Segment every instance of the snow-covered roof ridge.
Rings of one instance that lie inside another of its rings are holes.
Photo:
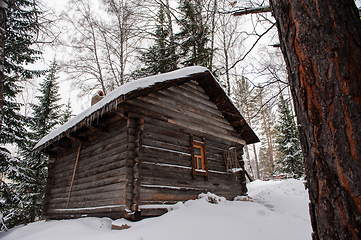
[[[110,108],[111,109],[117,106],[117,100],[119,97],[134,91],[144,89],[152,86],[157,83],[164,82],[191,76],[193,74],[201,73],[209,71],[207,68],[199,66],[192,66],[170,72],[156,75],[139,79],[134,81],[129,82],[119,87],[106,96],[100,101],[82,112],[54,130],[39,141],[34,148],[34,150],[37,149],[51,140],[56,138],[64,133],[68,130],[74,127],[79,123],[85,120],[90,117],[89,122],[91,124],[93,115],[94,113],[98,114],[97,111],[102,110],[99,114],[103,114],[103,110],[108,113]]]

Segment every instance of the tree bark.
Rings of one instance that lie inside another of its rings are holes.
[[[361,233],[361,66],[361,23],[358,10],[353,0],[270,0],[274,16],[276,19],[282,51],[288,68],[289,80],[299,126],[300,139],[305,158],[306,175],[310,199],[310,213],[313,230],[313,239],[360,239]]]

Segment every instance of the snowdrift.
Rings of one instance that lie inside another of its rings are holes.
[[[222,239],[233,240],[247,239],[251,240],[272,239],[276,240],[287,239],[301,240],[306,239],[311,239],[311,226],[308,211],[308,195],[301,180],[285,180],[283,181],[256,181],[248,185],[249,195],[248,201],[227,201],[223,198],[210,194],[201,194],[200,199],[188,201],[184,203],[179,202],[171,207],[168,213],[160,217],[145,219],[138,222],[131,222],[124,219],[113,220],[106,218],[85,218],[73,220],[49,221],[42,221],[29,224],[25,226],[20,226],[5,232],[0,232],[0,239],[7,240],[89,240],[105,239],[110,240],[116,239],[135,240],[170,240],[198,239],[217,240]],[[112,230],[111,225],[123,226],[124,230]],[[245,198],[241,197],[237,199],[243,200]]]

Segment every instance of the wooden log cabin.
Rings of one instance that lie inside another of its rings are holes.
[[[85,216],[138,219],[142,217],[162,215],[170,204],[197,198],[198,194],[211,192],[229,199],[247,193],[244,166],[242,158],[244,145],[259,142],[258,138],[208,70],[202,67],[189,67],[180,70],[141,79],[123,85],[86,110],[55,130],[44,138],[35,146],[35,150],[49,155],[49,166],[43,213],[49,219],[60,219],[77,218]]]

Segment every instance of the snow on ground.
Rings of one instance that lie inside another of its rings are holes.
[[[308,195],[301,180],[293,180],[279,181],[258,181],[248,184],[249,195],[254,201],[226,201],[222,197],[217,205],[210,203],[205,200],[210,195],[204,194],[201,199],[191,200],[184,203],[178,202],[168,213],[156,218],[150,218],[137,222],[131,222],[124,219],[113,220],[106,218],[86,218],[73,220],[51,221],[42,221],[33,223],[0,233],[0,239],[7,240],[94,240],[102,239],[113,240],[186,240],[198,239],[217,240],[221,239],[274,240],[291,239],[296,240],[311,239],[311,227],[308,212]],[[125,224],[131,227],[123,230],[111,230],[112,223],[120,226]]]

